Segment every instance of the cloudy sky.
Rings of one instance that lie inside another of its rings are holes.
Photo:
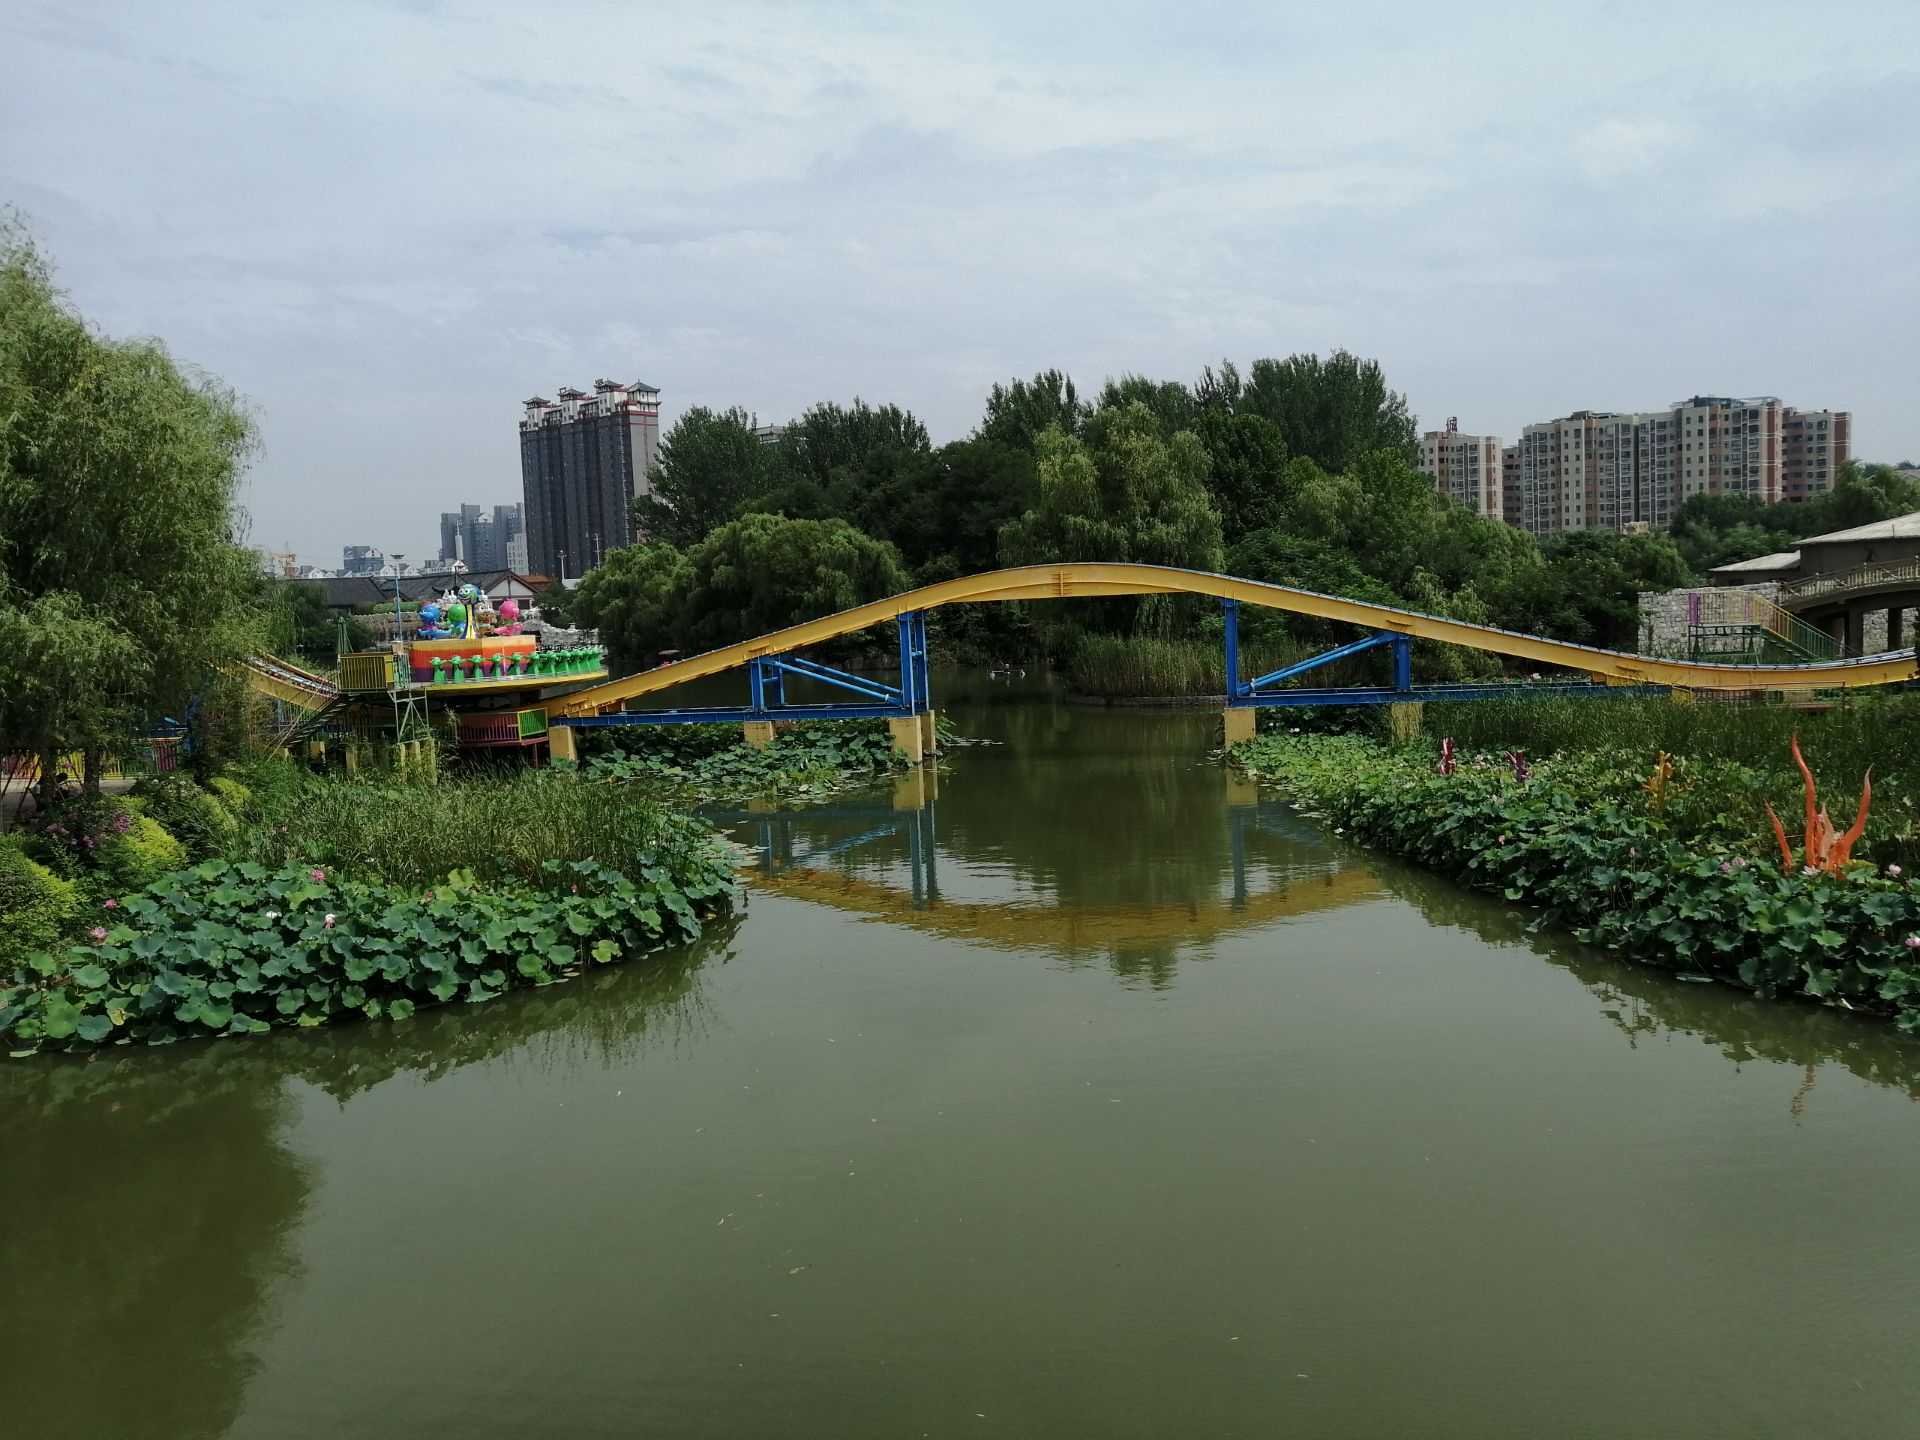
[[[1798,405],[1852,408],[1865,457],[1919,459],[1920,4],[1858,3],[1173,5],[1008,3],[897,5],[539,3],[32,3],[0,0],[0,202],[24,211],[78,305],[112,334],[153,333],[251,398],[266,442],[250,483],[255,540],[328,564],[349,541],[419,554],[435,547],[440,509],[520,498],[515,425],[523,398],[607,375],[660,385],[666,409],[737,403],[777,421],[820,399],[895,400],[922,415],[938,441],[966,434],[992,381],[1057,364],[1087,387],[1124,370],[1188,379],[1207,362],[1343,346],[1380,359],[1423,420],[1502,434],[1578,407],[1651,408],[1699,391],[1777,394]]]

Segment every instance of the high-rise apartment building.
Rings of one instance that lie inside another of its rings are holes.
[[[526,565],[522,508],[519,504],[494,506],[491,515],[484,515],[479,505],[463,504],[457,512],[443,512],[440,518],[440,538],[439,563],[449,565],[457,559],[473,571],[512,569],[524,572]],[[517,555],[520,563],[516,566],[514,560]]]
[[[559,578],[582,574],[596,565],[607,552],[630,543],[633,537],[632,501],[648,492],[648,473],[658,445],[659,390],[642,382],[623,383],[597,379],[592,396],[571,387],[560,389],[557,402],[537,396],[527,401],[519,428],[525,504],[524,512],[528,562],[533,572]]]
[[[1433,477],[1438,492],[1489,518],[1503,518],[1504,494],[1502,448],[1498,437],[1465,434],[1458,431],[1457,419],[1450,417],[1444,430],[1426,432],[1422,438],[1422,468]]]
[[[1541,537],[1588,527],[1624,531],[1667,527],[1679,505],[1695,495],[1743,494],[1766,504],[1796,501],[1829,489],[1849,454],[1850,418],[1846,412],[1801,412],[1772,397],[1696,396],[1659,411],[1628,414],[1580,410],[1560,419],[1526,426],[1518,444],[1504,454],[1505,520]]]

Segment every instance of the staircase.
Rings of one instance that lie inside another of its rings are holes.
[[[1833,637],[1800,619],[1763,595],[1740,589],[1709,589],[1690,592],[1687,598],[1687,628],[1689,657],[1735,664],[1757,664],[1835,661],[1843,657],[1843,648]]]

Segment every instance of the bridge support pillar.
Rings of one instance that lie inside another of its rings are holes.
[[[548,732],[550,763],[556,765],[577,763],[576,734],[573,727],[564,725],[551,725]]]
[[[747,721],[742,724],[745,743],[750,747],[756,749],[764,749],[771,745],[775,737],[775,727],[773,721]]]
[[[1866,610],[1861,608],[1849,608],[1845,617],[1845,645],[1849,655],[1857,656],[1865,653],[1865,628]]]
[[[1229,706],[1224,712],[1225,745],[1229,747],[1253,739],[1256,733],[1257,711],[1249,706]]]
[[[1391,702],[1387,707],[1390,732],[1395,743],[1407,743],[1418,738],[1422,732],[1423,701]]]
[[[919,765],[924,757],[922,738],[921,717],[916,715],[889,717],[887,723],[892,744],[904,754],[910,764]]]
[[[1905,611],[1903,607],[1890,607],[1887,612],[1886,629],[1886,645],[1889,650],[1903,649],[1905,645]]]
[[[936,718],[934,710],[928,709],[919,716],[921,748],[923,756],[930,757],[935,754],[938,748],[936,734]]]

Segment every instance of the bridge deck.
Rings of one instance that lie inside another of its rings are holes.
[[[1877,686],[1916,679],[1920,672],[1912,652],[1841,662],[1762,666],[1664,659],[1562,642],[1457,620],[1227,576],[1152,565],[1086,562],[1011,568],[944,581],[562,696],[547,703],[549,717],[586,716],[618,709],[628,701],[744,665],[762,656],[783,654],[896,619],[899,615],[959,603],[1168,594],[1215,597],[1503,655],[1532,663],[1564,667],[1601,679],[1714,691],[1802,691]]]

